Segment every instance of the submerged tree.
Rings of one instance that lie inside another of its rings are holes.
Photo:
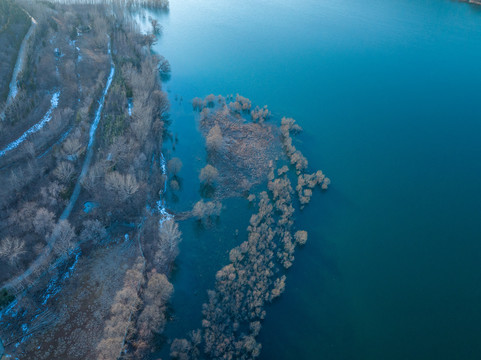
[[[180,171],[181,170],[183,165],[181,160],[179,158],[175,157],[168,161],[167,166],[168,172],[174,176],[178,176],[177,175]]]
[[[207,223],[212,217],[219,216],[221,212],[222,208],[222,204],[217,201],[211,201],[205,202],[201,200],[194,205],[192,212],[193,216],[197,217],[197,219]]]
[[[218,179],[219,174],[217,169],[213,166],[209,164],[208,164],[203,168],[202,168],[199,175],[199,179],[200,181],[205,183],[211,185]]]
[[[166,273],[170,270],[174,260],[177,256],[179,251],[178,246],[182,238],[182,234],[179,228],[177,223],[172,219],[168,219],[162,223],[159,229],[159,244],[158,249],[155,254],[155,261],[156,265],[161,271]]]

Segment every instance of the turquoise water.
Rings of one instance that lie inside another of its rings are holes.
[[[154,49],[169,59],[173,72],[166,86],[172,102],[172,130],[179,135],[179,145],[167,156],[179,156],[183,160],[182,191],[167,201],[174,210],[184,210],[200,198],[197,171],[206,163],[203,142],[188,103],[196,95],[241,93],[260,105],[267,104],[276,116],[294,116],[305,130],[296,145],[308,157],[312,169],[321,168],[333,181],[329,192],[316,195],[297,221],[311,233],[307,247],[297,252],[295,264],[288,272],[287,289],[281,299],[268,308],[260,339],[263,344],[262,359],[475,359],[481,358],[481,192],[478,180],[481,174],[481,12],[473,6],[445,0],[368,0],[363,2],[348,0],[272,0],[218,1],[172,0],[169,14],[156,14],[165,30]],[[165,332],[170,336],[183,336],[186,331],[200,326],[200,312],[206,289],[213,287],[215,271],[227,262],[227,251],[241,241],[251,211],[242,199],[229,200],[216,228],[208,232],[189,220],[180,224],[184,237],[174,277],[174,319]],[[237,227],[241,232],[238,239],[233,234]]]

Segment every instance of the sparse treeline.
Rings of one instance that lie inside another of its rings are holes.
[[[312,190],[319,184],[323,190],[327,189],[330,183],[330,179],[323,174],[321,170],[311,174],[306,174],[305,171],[308,165],[308,161],[303,155],[293,144],[291,133],[298,133],[302,131],[302,128],[291,118],[282,118],[281,123],[282,144],[285,152],[290,161],[291,165],[295,166],[297,177],[297,184],[296,189],[301,205],[301,209],[309,202],[312,196]],[[287,167],[279,168],[279,175],[287,171]]]
[[[280,138],[291,167],[285,165],[275,171],[274,164],[275,159],[268,159],[267,191],[263,191],[257,196],[253,194],[248,195],[249,202],[258,198],[258,212],[251,216],[247,240],[230,252],[229,257],[230,263],[221,269],[216,275],[215,289],[208,292],[208,302],[203,305],[203,315],[202,328],[191,333],[187,339],[175,339],[171,345],[171,356],[175,359],[192,359],[203,358],[216,359],[252,359],[260,356],[261,346],[256,339],[260,331],[262,321],[266,315],[265,305],[281,295],[285,288],[286,278],[282,271],[293,265],[295,248],[306,243],[308,236],[307,232],[302,230],[295,231],[294,218],[296,207],[292,197],[294,193],[289,176],[289,169],[293,170],[298,178],[297,195],[301,206],[307,203],[315,186],[322,184],[322,189],[326,188],[329,181],[320,171],[306,175],[307,160],[292,144],[290,131],[301,130],[292,119],[282,119]],[[224,98],[218,98],[222,108],[212,113],[209,109],[213,107],[217,97],[209,96],[203,100],[198,98],[194,99],[194,109],[201,110],[201,124],[210,118],[215,119],[206,133],[206,145],[217,143],[223,146],[224,136],[220,135],[220,140],[213,141],[208,138],[217,138],[217,133],[229,128],[225,123],[229,121],[238,122],[241,116],[231,118],[232,111],[238,114],[250,112],[252,102],[238,95],[229,105],[222,104]],[[251,112],[251,120],[262,123],[271,115],[265,107]],[[248,140],[243,140],[239,145],[244,149]],[[234,171],[229,176],[236,176]]]
[[[291,266],[296,245],[305,243],[308,235],[304,230],[293,233],[293,218],[294,210],[291,196],[293,190],[286,174],[269,182],[269,193],[263,191],[260,196],[258,213],[251,217],[248,229],[248,239],[229,253],[230,263],[217,273],[215,290],[208,292],[209,302],[203,306],[202,339],[203,350],[209,359],[251,359],[260,355],[261,345],[255,341],[261,327],[261,322],[265,316],[265,305],[279,296],[284,290],[286,278],[280,270],[280,266],[287,268]],[[175,359],[194,359],[198,357],[200,342],[189,339],[175,340],[172,345],[171,354]]]

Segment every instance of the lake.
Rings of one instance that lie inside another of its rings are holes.
[[[283,116],[294,117],[305,130],[296,145],[308,157],[311,170],[322,169],[333,181],[327,193],[318,192],[296,221],[310,233],[308,244],[297,251],[295,264],[287,273],[287,289],[280,299],[269,307],[259,339],[263,346],[261,359],[479,359],[481,355],[481,140],[481,11],[473,6],[448,0],[303,0],[214,1],[172,0],[169,13],[153,13],[164,29],[154,49],[168,59],[172,67],[171,79],[163,85],[172,102],[171,131],[180,138],[175,150],[166,142],[166,157],[178,156],[183,160],[181,191],[167,199],[169,208],[181,212],[200,199],[198,172],[205,164],[206,154],[190,103],[192,97],[210,94],[242,94],[258,105],[267,104],[277,119]],[[172,281],[175,287],[173,320],[165,330],[169,337],[184,337],[187,331],[200,327],[202,303],[207,299],[206,290],[214,287],[215,272],[228,262],[228,251],[244,240],[251,211],[245,199],[229,199],[216,227],[205,231],[191,220],[180,223],[184,236]]]

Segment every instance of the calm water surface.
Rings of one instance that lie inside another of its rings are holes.
[[[261,359],[481,359],[481,160],[481,12],[472,6],[444,0],[304,0],[241,0],[172,0],[169,14],[155,14],[165,29],[154,50],[169,58],[173,74],[166,86],[172,102],[172,131],[178,134],[179,143],[169,155],[183,158],[182,191],[168,202],[174,210],[185,210],[200,198],[197,171],[205,165],[205,150],[188,102],[196,95],[240,93],[259,105],[267,104],[276,116],[294,116],[305,130],[297,145],[308,158],[312,169],[322,169],[333,181],[330,191],[316,195],[297,221],[311,233],[307,246],[297,252],[295,264],[289,271],[287,289],[281,299],[269,307],[260,337],[263,347]],[[243,199],[227,200],[225,210],[214,231],[204,231],[190,221],[181,224],[184,236],[175,277],[174,320],[167,328],[168,336],[183,337],[186,331],[200,327],[202,302],[206,300],[206,290],[214,285],[215,272],[228,262],[227,251],[242,241],[251,211]],[[241,230],[238,238],[234,236],[235,229]]]

